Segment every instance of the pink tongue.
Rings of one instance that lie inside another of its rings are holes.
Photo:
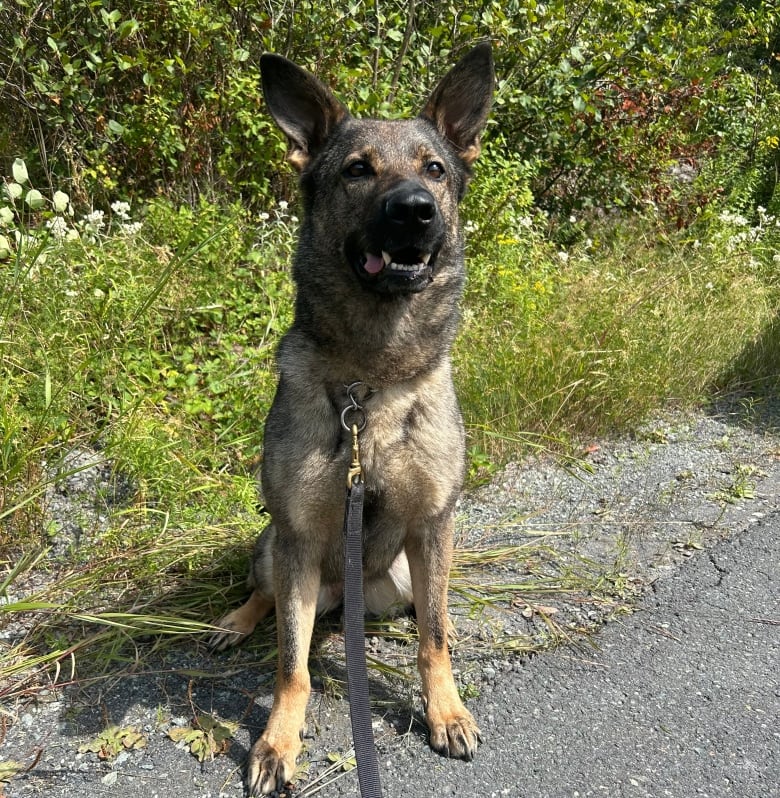
[[[384,267],[384,261],[382,257],[370,253],[366,253],[367,259],[364,266],[365,271],[370,274],[378,274]]]

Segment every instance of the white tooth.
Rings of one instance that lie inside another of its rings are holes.
[[[431,257],[431,253],[426,253],[421,256],[421,262],[427,266],[429,262]]]
[[[384,251],[382,251],[382,256],[386,266],[390,265],[392,261],[392,257],[391,256],[388,252]]]

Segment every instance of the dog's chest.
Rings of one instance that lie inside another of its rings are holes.
[[[366,424],[358,439],[362,474],[369,497],[377,497],[375,514],[428,517],[438,515],[451,500],[452,492],[458,488],[462,479],[463,443],[459,417],[448,401],[428,402],[418,394],[412,393],[401,396],[392,396],[384,401],[369,398],[365,404]]]

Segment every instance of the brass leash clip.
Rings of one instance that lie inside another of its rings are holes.
[[[361,480],[362,472],[360,461],[358,435],[358,428],[357,424],[353,424],[351,429],[352,439],[352,460],[347,475],[347,488],[351,489],[355,484]]]

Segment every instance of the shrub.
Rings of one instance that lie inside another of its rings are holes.
[[[511,151],[538,168],[531,186],[538,200],[565,219],[573,208],[635,207],[651,199],[682,224],[747,169],[762,169],[756,142],[778,132],[765,127],[777,100],[778,11],[772,3],[703,2],[567,2],[405,3],[339,5],[333,0],[273,3],[256,10],[217,0],[170,0],[160,3],[49,0],[41,4],[6,4],[0,11],[0,67],[7,78],[0,88],[0,101],[7,112],[0,124],[0,140],[10,152],[29,156],[38,183],[71,181],[70,193],[105,204],[117,195],[138,196],[160,191],[194,205],[198,197],[236,196],[258,209],[269,205],[271,194],[289,199],[294,189],[290,171],[278,169],[284,145],[261,106],[258,63],[263,50],[279,51],[306,65],[335,87],[357,114],[400,114],[416,110],[436,77],[474,40],[485,36],[494,40],[499,86],[493,127]],[[715,179],[690,187],[668,177],[681,167]],[[713,159],[721,169],[707,171]]]

